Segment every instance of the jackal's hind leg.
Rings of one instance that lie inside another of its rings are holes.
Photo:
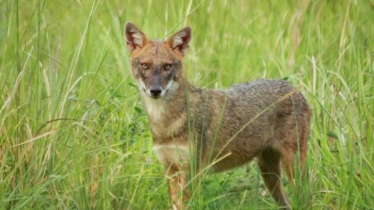
[[[266,187],[280,207],[282,209],[291,209],[290,204],[284,192],[283,187],[281,180],[281,153],[271,148],[267,148],[258,158],[258,164]]]

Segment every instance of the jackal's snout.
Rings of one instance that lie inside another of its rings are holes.
[[[152,70],[153,71],[149,77],[148,82],[149,80],[149,84],[147,88],[146,89],[146,93],[150,96],[154,98],[158,98],[164,96],[167,90],[164,89],[162,84],[166,82],[161,81],[164,79],[160,73],[160,71],[157,67],[156,69]],[[143,81],[146,83],[147,85],[147,81]],[[143,79],[145,79],[147,80],[144,76]]]
[[[162,87],[161,83],[158,81],[151,83],[150,86],[145,89],[145,93],[149,96],[154,98],[158,98],[162,97],[166,94],[167,90],[166,89]]]
[[[151,96],[156,98],[161,96],[162,90],[163,89],[159,86],[152,86],[149,88]]]
[[[149,87],[143,88],[144,91],[147,96],[154,98],[159,98],[163,97],[170,92],[175,92],[178,87],[178,84],[172,80],[166,81],[158,80],[160,81],[155,82],[150,84]],[[158,78],[154,79],[157,80],[157,79]],[[165,84],[167,85],[162,85]]]

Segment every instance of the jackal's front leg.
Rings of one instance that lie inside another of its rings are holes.
[[[178,210],[185,209],[184,202],[189,199],[189,191],[187,187],[187,178],[189,171],[189,167],[183,165],[172,163],[168,168],[166,168],[167,172],[168,186],[169,190],[169,194],[173,204],[172,203],[173,210]]]

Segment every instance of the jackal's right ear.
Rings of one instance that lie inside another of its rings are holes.
[[[142,48],[148,41],[144,33],[139,29],[132,23],[131,22],[127,22],[125,28],[125,35],[127,42],[127,46],[130,52],[131,52],[136,49],[136,47]]]
[[[190,27],[185,27],[176,33],[171,37],[169,38],[167,42],[172,49],[174,50],[178,50],[183,55],[185,55],[189,47],[189,43],[191,39],[192,35],[192,32]]]

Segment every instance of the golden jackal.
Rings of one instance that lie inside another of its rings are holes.
[[[233,168],[244,164],[256,157],[265,184],[275,200],[281,207],[292,208],[284,192],[281,180],[281,161],[288,177],[292,181],[294,169],[293,162],[295,153],[299,151],[300,156],[298,162],[303,170],[307,151],[307,141],[310,124],[310,110],[306,101],[300,92],[287,82],[282,80],[260,80],[250,83],[235,85],[227,90],[200,89],[187,81],[182,60],[188,49],[191,38],[191,27],[185,27],[165,41],[158,40],[152,41],[147,39],[144,33],[131,23],[127,23],[125,27],[125,33],[128,48],[131,53],[132,74],[138,84],[140,92],[149,120],[154,142],[154,151],[165,169],[168,179],[169,194],[173,203],[173,209],[183,209],[183,203],[189,196],[189,192],[186,179],[191,167],[190,158],[196,161],[196,172],[210,166],[212,171],[217,172]]]

